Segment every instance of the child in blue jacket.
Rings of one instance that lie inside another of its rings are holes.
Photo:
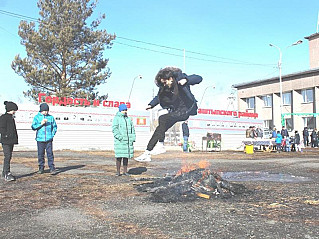
[[[277,148],[277,150],[278,154],[281,150],[282,138],[283,140],[282,134],[281,136],[280,131],[277,131],[277,135],[275,140]]]
[[[38,153],[38,161],[39,169],[38,173],[40,174],[44,173],[45,161],[44,156],[46,150],[48,161],[48,165],[50,169],[50,173],[53,175],[57,174],[58,172],[54,165],[53,144],[53,138],[57,131],[57,125],[53,116],[49,114],[49,106],[45,103],[40,104],[40,110],[33,120],[32,125],[32,129],[37,131],[36,133],[36,137]]]

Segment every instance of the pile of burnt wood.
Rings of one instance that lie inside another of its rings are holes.
[[[219,174],[208,169],[203,169],[199,168],[191,171],[161,178],[151,179],[140,179],[140,181],[146,180],[145,182],[141,182],[136,185],[137,190],[141,192],[149,192],[152,200],[158,202],[173,202],[194,200],[200,198],[204,198],[208,199],[217,197],[222,198],[228,198],[238,194],[247,193],[248,191],[243,185],[239,184],[231,183],[225,180],[223,180]]]

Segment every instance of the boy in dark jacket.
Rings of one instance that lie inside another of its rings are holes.
[[[159,88],[158,94],[148,105],[146,109],[150,109],[159,104],[163,108],[168,110],[168,113],[160,116],[158,120],[159,124],[151,138],[144,153],[135,159],[136,161],[143,162],[147,162],[151,161],[151,154],[154,155],[166,152],[164,146],[165,132],[177,122],[184,121],[188,119],[190,115],[197,115],[197,102],[190,90],[191,85],[199,84],[202,80],[202,77],[197,75],[185,75],[179,68],[171,67],[167,67],[160,70],[155,78],[155,83]],[[154,147],[159,141],[159,147],[155,148]]]
[[[10,163],[12,158],[12,154],[14,146],[14,144],[18,144],[18,136],[15,123],[14,116],[15,112],[18,110],[18,106],[13,102],[7,101],[4,102],[5,105],[6,113],[0,116],[0,126],[1,140],[4,156],[4,160],[3,167],[2,176],[5,180],[6,181],[13,181],[16,179],[15,178],[10,171]]]

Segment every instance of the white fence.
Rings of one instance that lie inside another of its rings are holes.
[[[69,149],[76,150],[113,150],[113,146],[112,121],[118,109],[116,108],[94,107],[86,107],[88,108],[78,107],[50,106],[50,111],[49,113],[55,117],[58,127],[57,133],[54,139],[54,149],[57,150]],[[16,114],[16,123],[19,139],[19,145],[15,146],[15,150],[36,150],[35,132],[31,128],[33,117],[38,113],[39,105],[19,105],[19,109]],[[149,139],[150,135],[150,124],[148,112],[142,112],[130,110],[127,112],[132,119],[135,127],[137,138],[134,145],[137,150],[144,150]]]
[[[50,106],[50,114],[54,116],[58,126],[58,130],[54,140],[54,150],[61,150],[68,149],[73,150],[113,150],[113,146],[112,121],[119,108],[99,107],[78,107]],[[254,126],[262,128],[263,124],[262,120],[251,118],[235,118],[231,116],[226,116],[203,114],[189,117],[189,122],[190,136],[189,141],[194,141],[196,149],[202,150],[202,138],[209,133],[217,133],[221,134],[221,150],[236,150],[240,149],[242,142],[245,138],[246,129],[250,126]],[[16,122],[19,138],[19,145],[15,146],[15,150],[36,150],[35,132],[31,128],[33,117],[38,113],[39,105],[24,104],[19,106],[19,109],[16,114]],[[154,116],[154,111],[150,118],[150,112],[146,111],[136,111],[128,109],[128,114],[132,119],[135,127],[137,139],[134,145],[136,150],[145,150],[147,144],[152,132],[155,128],[150,126],[156,121],[158,115]],[[168,135],[173,133],[177,134],[166,138],[167,145],[176,145],[176,140],[182,142],[182,134],[179,122],[173,130],[169,130]],[[170,137],[175,142],[168,142]]]

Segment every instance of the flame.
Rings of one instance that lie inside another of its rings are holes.
[[[208,168],[209,166],[210,168],[210,163],[209,162],[205,160],[201,160],[198,164],[199,168],[204,169]]]
[[[181,168],[176,174],[177,176],[182,174],[185,173],[186,173],[199,168],[202,169],[206,169],[210,167],[210,163],[209,162],[205,160],[201,160],[201,161],[197,163],[191,163],[193,164],[188,163],[187,165],[184,161],[184,165]]]
[[[197,192],[196,195],[203,198],[208,199],[210,199],[210,195]]]

